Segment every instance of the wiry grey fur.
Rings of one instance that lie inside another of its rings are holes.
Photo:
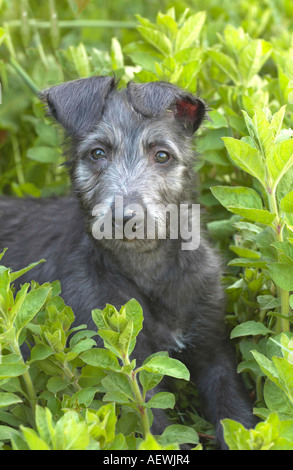
[[[155,351],[168,350],[171,355],[185,362],[191,373],[191,380],[197,385],[206,417],[216,425],[218,440],[221,448],[225,448],[220,423],[221,418],[233,418],[248,427],[255,425],[251,407],[241,380],[237,375],[234,357],[226,337],[223,315],[224,311],[224,297],[220,282],[220,260],[205,240],[201,239],[199,250],[182,251],[181,240],[95,240],[91,232],[94,221],[92,210],[95,205],[106,202],[111,206],[115,196],[123,196],[128,204],[138,202],[144,207],[150,203],[164,204],[190,202],[196,183],[193,165],[192,137],[205,116],[205,106],[202,101],[172,85],[162,82],[143,84],[129,83],[127,89],[117,91],[114,80],[108,77],[92,77],[63,84],[42,93],[42,98],[47,104],[49,113],[61,124],[70,138],[69,169],[75,197],[46,200],[16,200],[4,197],[0,198],[0,250],[9,247],[4,263],[16,270],[44,257],[47,261],[22,278],[22,283],[32,277],[40,283],[60,279],[64,300],[73,308],[77,323],[85,323],[92,327],[91,312],[92,308],[103,308],[107,302],[119,308],[133,297],[141,303],[144,313],[144,326],[134,353],[139,362]],[[173,158],[167,166],[155,163],[153,157],[160,150],[167,151]],[[107,157],[93,162],[90,156],[92,150],[102,147],[106,151]],[[155,432],[161,431],[165,424],[160,416],[153,427]],[[160,213],[153,216],[160,222]]]

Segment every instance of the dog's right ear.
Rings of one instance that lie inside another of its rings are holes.
[[[43,91],[39,95],[40,99],[47,104],[48,112],[49,116],[54,117],[64,128],[71,136],[80,136],[90,131],[97,123],[103,113],[106,98],[115,87],[115,82],[112,77],[94,76],[89,78],[70,81]]]

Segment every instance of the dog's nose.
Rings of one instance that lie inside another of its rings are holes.
[[[126,208],[124,211],[123,220],[123,225],[124,225],[136,215],[136,211],[129,209]]]
[[[128,222],[135,217],[135,222],[133,226],[133,231],[135,231],[136,226],[141,225],[141,224],[143,221],[137,218],[136,215],[136,211],[128,209],[124,209],[126,210],[123,213],[123,217],[117,217],[117,215],[113,214],[112,222],[114,226],[119,227],[117,228],[123,227],[125,226],[127,222]]]
[[[134,210],[127,208],[125,208],[121,217],[117,217],[117,215],[113,214],[112,223],[115,229],[115,233],[123,234],[123,238],[130,239],[140,237],[141,239],[141,233],[144,229],[144,219]],[[132,218],[134,223],[131,223]],[[130,222],[129,224],[126,223]]]

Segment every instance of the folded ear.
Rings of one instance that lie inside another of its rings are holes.
[[[115,80],[110,77],[94,76],[89,78],[70,81],[43,91],[39,95],[41,100],[47,104],[48,114],[56,119],[70,135],[78,136],[90,131],[101,117],[104,109],[105,101],[107,97],[115,87]]]
[[[139,84],[133,82],[129,82],[128,87],[128,94],[133,107],[139,112],[148,117],[155,117],[160,115],[167,110],[173,111],[174,117],[180,121],[184,126],[192,132],[196,132],[206,115],[206,108],[204,102],[190,93],[184,91],[174,85],[164,82],[154,82]]]

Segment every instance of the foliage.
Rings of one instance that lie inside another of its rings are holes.
[[[92,317],[99,331],[90,331],[84,324],[73,328],[74,314],[60,296],[60,286],[58,282],[41,286],[36,283],[24,284],[18,292],[14,292],[13,282],[31,267],[15,273],[1,265],[0,284],[0,338],[1,344],[0,385],[0,442],[10,440],[13,450],[57,450],[130,449],[143,448],[151,433],[152,409],[174,408],[175,400],[173,393],[163,392],[147,395],[166,375],[185,380],[189,380],[189,372],[183,364],[163,352],[155,354],[146,359],[142,365],[137,368],[135,359],[130,360],[130,356],[135,347],[136,338],[142,328],[143,316],[141,306],[134,300],[130,300],[119,312],[110,304],[103,310],[93,310]],[[152,448],[163,449],[178,449],[178,444],[189,443],[198,444],[198,434],[191,428],[181,425],[169,425],[161,436],[152,437]],[[23,347],[25,343],[30,345],[29,357],[24,360]],[[104,348],[99,348],[94,338],[98,335],[104,342]]]
[[[84,11],[78,11],[79,1],[49,2],[51,10],[31,0],[17,2],[17,20],[7,0],[0,0],[0,10],[4,20],[0,33],[0,66],[3,88],[3,104],[0,108],[0,149],[5,158],[0,159],[0,192],[4,194],[41,196],[64,194],[68,187],[66,171],[59,165],[63,161],[59,132],[46,121],[36,95],[38,90],[62,81],[97,74],[115,73],[122,85],[130,79],[140,81],[165,80],[199,94],[210,106],[210,118],[195,141],[199,155],[195,167],[199,172],[199,196],[210,237],[214,246],[219,249],[226,263],[222,281],[227,294],[227,323],[239,357],[239,369],[256,402],[255,413],[262,420],[253,431],[229,420],[224,420],[225,439],[231,449],[292,449],[292,342],[290,330],[292,320],[293,292],[293,171],[292,124],[293,102],[293,9],[291,0],[231,1],[208,0],[203,4],[197,0],[162,2],[160,12],[155,16],[156,5],[136,2],[134,16],[122,15],[116,3],[99,10],[93,1],[86,2]],[[101,336],[106,344],[105,352],[94,346],[94,333],[84,329],[72,331],[73,314],[60,300],[58,284],[39,286],[34,283],[15,294],[9,286],[16,274],[2,268],[0,298],[18,319],[7,331],[1,367],[14,369],[15,376],[3,379],[0,397],[7,402],[1,414],[3,442],[12,438],[13,446],[45,445],[54,448],[68,445],[58,440],[65,427],[78,428],[82,440],[76,446],[108,448],[138,447],[141,441],[133,435],[140,413],[136,410],[140,399],[144,402],[143,409],[149,412],[144,395],[135,397],[130,371],[140,378],[147,374],[159,380],[160,370],[137,371],[133,362],[120,366],[124,371],[106,368],[125,360],[121,346],[131,352],[135,342],[125,310],[119,313],[124,332],[117,332],[111,316],[112,309],[93,314]],[[177,392],[184,420],[205,435],[212,432],[195,412],[196,396],[193,391],[188,401],[184,396],[190,390],[180,382]],[[19,348],[25,334],[36,343],[31,351],[32,359],[24,363]],[[29,373],[32,378],[39,404],[33,412],[29,405],[37,398],[30,396]],[[25,305],[32,300],[39,310],[34,318],[25,315]],[[109,365],[88,363],[84,359],[96,354]],[[93,396],[97,391],[113,399],[106,405]],[[169,360],[161,355],[150,360],[151,367],[157,361]],[[145,422],[145,431],[139,429],[150,444],[151,440]],[[110,20],[107,31],[97,19]],[[154,445],[168,445],[161,435]],[[163,403],[174,405],[174,399],[169,395]],[[56,322],[55,311],[62,312],[60,321]],[[117,377],[121,379],[118,389],[113,388]],[[124,28],[115,24],[123,18]],[[118,404],[122,411],[120,417],[116,413]],[[136,336],[140,327],[133,325]],[[162,405],[159,395],[154,402]],[[72,333],[68,348],[65,342]],[[20,28],[15,30],[15,20]]]

